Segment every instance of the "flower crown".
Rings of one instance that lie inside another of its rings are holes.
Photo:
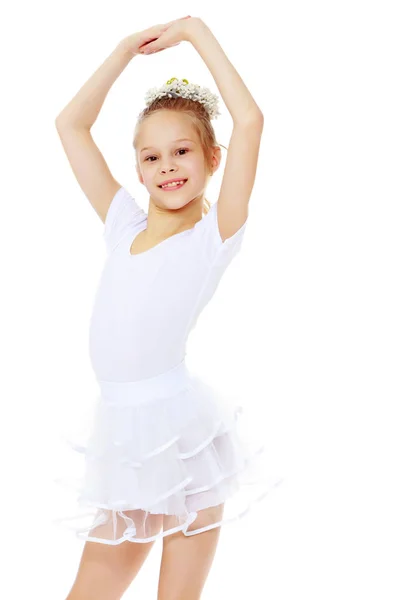
[[[157,98],[162,97],[167,95],[171,97],[181,97],[193,100],[199,102],[204,105],[211,119],[215,119],[221,114],[218,109],[218,96],[212,93],[208,88],[199,86],[198,84],[189,83],[187,79],[180,80],[174,77],[158,88],[156,87],[150,88],[145,95],[145,100],[147,107]]]

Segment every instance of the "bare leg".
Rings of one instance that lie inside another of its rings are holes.
[[[138,573],[155,541],[145,543],[131,542],[127,540],[117,545],[110,545],[96,542],[86,541],[75,581],[66,600],[119,600],[128,588]],[[155,515],[157,522],[157,531],[160,527],[159,522],[163,515]],[[93,535],[97,535],[99,527],[97,527]]]
[[[212,529],[187,537],[181,531],[163,538],[163,547],[158,590],[158,600],[199,600],[214,558],[219,538],[221,527],[219,526]],[[222,519],[224,504],[215,507],[211,507],[200,511],[197,518],[190,527],[189,531],[200,528]],[[168,517],[164,516],[164,520]]]

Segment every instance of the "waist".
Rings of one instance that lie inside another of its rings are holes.
[[[183,359],[178,365],[164,372],[151,377],[132,381],[119,382],[113,381],[97,380],[100,390],[100,400],[106,404],[119,406],[124,405],[136,405],[154,399],[161,399],[179,393],[191,384],[192,375]]]

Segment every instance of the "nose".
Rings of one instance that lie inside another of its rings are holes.
[[[160,172],[163,174],[167,172],[170,172],[175,171],[175,168],[173,167],[167,169],[162,167],[161,166]]]

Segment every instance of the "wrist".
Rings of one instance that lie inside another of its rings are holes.
[[[193,18],[187,19],[184,23],[184,37],[185,41],[188,41],[192,43],[195,38],[199,35],[201,31],[205,30],[207,26],[200,18],[196,17],[191,17]]]
[[[133,58],[137,53],[138,55],[137,40],[135,34],[132,34],[122,39],[118,45],[118,47],[122,48],[127,55],[131,58]]]

